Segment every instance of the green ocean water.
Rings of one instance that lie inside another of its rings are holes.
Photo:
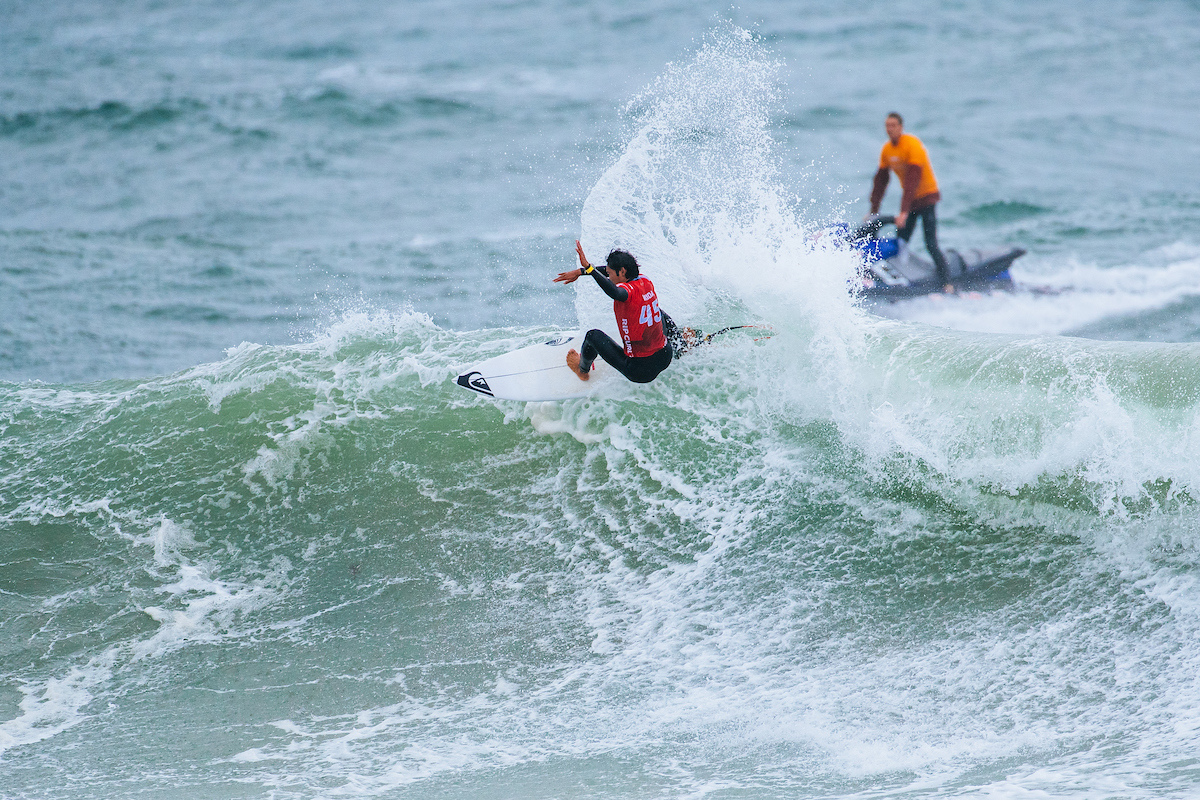
[[[888,7],[460,4],[439,1],[392,6],[49,5],[0,11],[0,155],[0,786],[6,797],[539,797],[1193,797],[1198,783],[1197,439],[1200,354],[1193,331],[1198,257],[1188,98],[1198,57],[1194,3],[996,8],[921,3],[902,21]],[[612,326],[608,305],[591,285],[553,286],[579,236],[590,254],[619,244],[637,253],[672,316],[708,330],[733,323],[771,326],[771,338],[731,335],[678,361],[657,381],[563,403],[495,402],[453,384],[470,364],[576,327]],[[887,112],[898,106],[929,146],[943,187],[943,243],[1025,246],[1013,292],[862,307],[849,290],[855,256],[817,235],[826,222],[862,216]]]

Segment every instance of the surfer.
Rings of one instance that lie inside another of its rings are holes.
[[[571,348],[566,357],[567,365],[583,380],[588,380],[593,363],[597,355],[631,381],[638,383],[650,383],[672,362],[673,351],[664,328],[664,313],[660,310],[654,287],[647,277],[640,275],[640,268],[634,256],[618,248],[608,254],[605,266],[592,266],[577,239],[576,248],[581,268],[559,274],[553,281],[569,285],[585,274],[592,275],[598,285],[613,300],[617,326],[623,340],[623,346],[616,343],[603,330],[591,329],[584,337],[580,352]]]
[[[900,210],[895,219],[899,237],[907,243],[914,232],[917,220],[921,219],[926,247],[936,267],[938,282],[946,293],[954,292],[954,287],[950,283],[946,260],[938,245],[937,239],[935,206],[940,199],[940,191],[925,146],[916,136],[904,133],[902,116],[893,111],[887,117],[885,126],[889,141],[884,144],[881,152],[879,169],[875,175],[870,201],[871,207],[869,216],[877,214],[890,178],[889,169],[897,174],[902,186]]]

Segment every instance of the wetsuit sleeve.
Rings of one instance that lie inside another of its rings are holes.
[[[917,164],[908,164],[905,170],[905,176],[902,182],[903,190],[900,207],[900,213],[909,213],[918,188],[921,184],[922,172],[922,167]]]
[[[612,299],[619,302],[626,302],[629,298],[628,291],[622,286],[615,285],[608,276],[604,267],[596,266],[591,274],[602,290]]]
[[[887,167],[881,167],[874,176],[873,188],[870,198],[870,213],[874,214],[878,213],[880,205],[886,190],[890,178],[890,174]]]

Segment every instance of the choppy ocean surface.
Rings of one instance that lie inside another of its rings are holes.
[[[0,798],[469,798],[1196,797],[1200,792],[1200,160],[1195,100],[1200,72],[1200,4],[1180,1],[1016,4],[448,2],[247,3],[0,3]],[[772,326],[772,339],[732,338],[678,360],[656,383],[562,404],[491,402],[451,382],[469,364],[574,327],[610,324],[611,308],[593,285],[555,286],[579,236],[594,259],[616,245],[634,250],[674,318],[708,329],[741,322]],[[855,257],[815,234],[828,222],[861,218],[890,110],[928,145],[943,193],[938,216],[943,247],[1023,246],[1013,293],[933,297],[866,309],[847,290]]]

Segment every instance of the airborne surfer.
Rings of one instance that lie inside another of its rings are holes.
[[[621,346],[599,329],[589,330],[582,341],[581,352],[571,349],[566,356],[567,365],[584,381],[588,381],[594,360],[598,356],[631,381],[638,383],[650,383],[672,362],[673,350],[664,325],[664,319],[671,329],[675,327],[661,310],[652,282],[641,273],[634,255],[617,248],[609,253],[604,266],[593,266],[586,257],[578,239],[576,249],[581,268],[558,274],[554,282],[571,284],[583,275],[592,275],[598,285],[613,300],[617,326],[623,341]]]

